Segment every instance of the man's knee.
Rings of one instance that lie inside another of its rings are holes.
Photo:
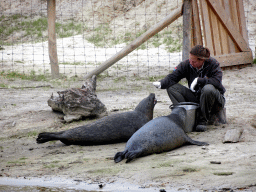
[[[206,84],[202,89],[202,90],[201,94],[208,95],[214,94],[216,92],[216,88],[212,85],[210,84]]]
[[[181,86],[178,82],[177,84],[175,84],[171,86],[166,90],[169,92],[171,92],[181,90],[181,88],[182,84]]]

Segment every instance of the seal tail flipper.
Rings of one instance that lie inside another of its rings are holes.
[[[117,152],[114,157],[115,164],[116,163],[120,162],[125,158],[125,154],[127,153],[127,150],[126,150],[122,152]]]
[[[205,146],[210,145],[206,142],[197,141],[192,139],[184,132],[185,133],[186,143],[188,144],[201,146]]]
[[[125,156],[126,160],[127,159],[126,163],[127,163],[140,156],[142,152],[140,150],[136,150],[136,151],[127,152]]]
[[[194,145],[203,146],[205,146],[210,145],[208,143],[204,142],[197,141],[193,140],[192,139],[188,137],[188,143]]]
[[[38,144],[44,143],[50,141],[55,140],[59,140],[59,139],[56,133],[42,132],[44,133],[41,133],[39,134],[37,139],[36,140]]]

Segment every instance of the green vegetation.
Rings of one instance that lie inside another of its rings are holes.
[[[110,33],[111,35],[112,31],[109,26],[108,24],[103,24],[98,27],[93,29],[93,31],[91,35],[87,38],[87,40],[95,45],[95,46],[100,47],[104,47],[106,43],[107,45],[111,44],[112,45],[114,41],[116,43],[120,41],[118,39],[114,39],[110,38]]]
[[[0,19],[0,33],[3,38],[1,38],[0,43],[2,45],[10,45],[11,43],[4,40],[7,40],[13,36],[15,36],[16,41],[15,43],[25,42],[30,41],[38,42],[47,40],[48,37],[47,32],[48,26],[48,22],[46,17],[36,17],[32,18],[18,14],[17,15],[13,15],[8,17],[6,16],[1,16]],[[56,22],[56,31],[57,37],[58,37],[62,38],[71,36],[82,33],[83,27],[81,23],[76,23],[72,20],[67,22],[62,24],[63,23]]]
[[[14,71],[2,71],[0,72],[0,76],[6,79],[16,79],[18,78],[22,80],[26,80],[41,81],[46,81],[46,79],[50,77],[50,73],[49,75],[39,74],[35,74],[37,73],[33,70],[29,72],[31,73],[30,74],[26,74]],[[0,85],[1,87],[5,87],[7,85]]]
[[[159,167],[173,167],[173,162],[165,162],[160,164],[159,163]]]
[[[56,140],[52,141],[49,141],[50,144],[54,144],[58,141]]]
[[[95,169],[87,171],[90,173],[99,174],[108,175],[106,174],[114,175],[118,173],[119,172],[119,168],[113,169],[115,168],[102,168],[98,169]]]
[[[154,76],[148,77],[148,79],[150,82],[154,82],[164,78],[166,77],[166,75],[162,75],[160,76]]]
[[[0,83],[0,87],[3,88],[7,88],[8,86],[6,84],[2,83]]]
[[[114,79],[115,84],[116,83],[121,82],[126,82],[127,81],[126,77],[122,76],[120,77],[118,77]]]
[[[51,87],[56,87],[54,86],[65,88],[70,88],[71,85],[80,81],[83,81],[82,77],[78,77],[77,75],[68,77],[66,75],[60,74],[60,77],[56,79],[52,79],[50,74],[47,70],[43,73],[40,69],[37,72],[33,70],[28,72],[29,73],[24,73],[16,71],[6,70],[8,71],[0,71],[0,80],[5,79],[4,81],[0,83],[0,88],[17,88],[21,89],[29,87],[30,88],[38,88],[36,85],[28,86],[28,84],[24,83],[19,84],[15,84],[15,81],[21,81],[19,80],[26,81],[31,81],[48,82],[48,84],[43,83],[42,87],[45,89],[49,89]],[[96,80],[100,82],[100,79]],[[10,82],[14,81],[13,82],[13,83]]]
[[[61,63],[61,62],[58,64],[67,65],[83,65],[86,63],[82,62],[71,62],[73,63],[69,62],[65,62]]]
[[[256,64],[256,57],[253,61],[254,64]]]
[[[27,137],[35,137],[39,134],[38,131],[31,131],[27,133]]]
[[[233,175],[233,172],[217,172],[212,174],[215,174],[213,175],[222,176],[226,176]]]
[[[25,39],[28,37],[32,38],[32,35],[34,39],[38,39],[43,37],[43,32],[47,30],[47,18],[39,17],[41,18],[33,19],[26,17],[28,16],[23,16],[19,14],[15,15],[13,15],[8,17],[4,16],[3,15],[0,19],[0,32],[3,38],[0,40],[0,44],[5,45],[11,44],[4,41],[2,41],[11,37],[16,33],[18,34],[14,37],[19,39],[20,40]]]
[[[124,34],[115,34],[111,28],[108,23],[103,23],[98,26],[94,27],[88,27],[83,23],[77,21],[71,20],[66,21],[61,23],[57,21],[55,26],[57,38],[63,38],[81,34],[85,34],[85,39],[92,43],[98,47],[108,47],[122,43],[128,44],[146,32],[146,29],[140,30],[136,30],[136,34],[132,28]],[[0,45],[10,45],[15,43],[34,42],[44,41],[48,39],[48,31],[47,33],[48,23],[47,18],[42,16],[38,17],[29,17],[18,14],[10,16],[0,16],[0,32],[1,36]],[[170,52],[180,51],[182,44],[181,36],[179,34],[173,35],[171,29],[167,28],[150,38],[147,42],[145,42],[136,49],[145,49],[148,47],[158,47],[161,45],[165,45],[167,51]],[[135,26],[139,26],[138,21]]]
[[[21,158],[20,159],[15,161],[11,161],[7,162],[8,164],[17,165],[22,165],[26,164],[26,161],[25,160],[29,158],[23,157]]]
[[[62,166],[58,164],[61,162],[57,160],[53,160],[55,161],[49,162],[44,164],[43,167],[46,168],[52,169],[53,168],[58,168]]]
[[[187,167],[189,168],[185,168],[181,170],[184,172],[189,172],[189,173],[193,172],[197,172],[198,170],[195,168]]]

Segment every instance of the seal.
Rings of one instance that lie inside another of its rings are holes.
[[[123,160],[124,158],[127,159],[126,163],[127,163],[136,158],[156,153],[166,152],[186,144],[198,145],[200,146],[204,145],[208,145],[208,143],[192,140],[184,131],[186,120],[186,111],[183,107],[178,107],[173,109],[171,115],[158,117],[150,121],[133,134],[133,136],[128,140],[124,152],[117,152],[114,157],[114,161],[117,163]]]
[[[144,98],[136,107],[133,111],[124,112],[106,116],[90,124],[85,125],[64,131],[58,132],[44,132],[39,134],[36,140],[38,144],[43,143],[54,140],[59,140],[63,143],[67,145],[84,145],[107,144],[121,142],[125,142],[140,128],[149,121],[153,119],[153,110],[156,103],[155,93],[151,93],[148,97]]]

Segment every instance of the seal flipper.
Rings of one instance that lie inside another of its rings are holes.
[[[137,157],[139,157],[141,155],[142,151],[140,150],[134,150],[136,151],[127,152],[125,156],[126,160],[127,159],[126,163],[130,162],[131,161]]]
[[[203,146],[205,146],[210,145],[208,143],[204,142],[196,141],[191,139],[191,142],[190,143],[194,145]]]
[[[125,154],[127,153],[127,150],[126,150],[122,152],[117,152],[115,156],[114,155],[114,159],[115,163],[119,163],[120,162],[125,158]]]
[[[44,143],[50,141],[55,140],[57,140],[61,139],[57,136],[63,133],[64,131],[56,133],[44,132],[39,134],[37,139],[36,140],[38,144]]]
[[[205,146],[210,145],[208,143],[204,142],[197,141],[193,140],[189,137],[187,135],[187,143],[189,144],[201,146]]]

